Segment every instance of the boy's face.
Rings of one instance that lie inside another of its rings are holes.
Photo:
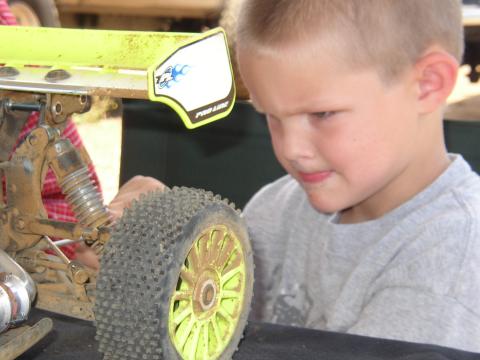
[[[266,115],[275,154],[282,165],[304,188],[312,205],[321,212],[333,212],[355,208],[368,216],[374,216],[388,199],[411,185],[411,170],[417,167],[415,156],[420,143],[419,118],[416,107],[418,94],[413,75],[407,74],[392,85],[384,84],[375,69],[355,71],[338,63],[328,54],[317,55],[297,49],[288,49],[278,54],[239,50],[239,63],[241,73],[255,107]]]

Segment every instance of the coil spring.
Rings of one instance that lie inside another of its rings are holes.
[[[89,173],[88,168],[85,166],[66,176],[60,184],[62,191],[71,207],[79,222],[88,227],[96,227],[104,225],[110,221],[110,215],[103,203],[103,199],[97,187],[92,180]]]

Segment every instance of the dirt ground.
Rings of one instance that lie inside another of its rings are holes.
[[[118,185],[120,170],[121,138],[121,118],[110,118],[102,117],[94,121],[83,121],[77,122],[78,129],[95,166],[103,189],[104,197],[106,204],[112,199],[118,190]],[[460,74],[458,78],[456,87],[448,101],[448,105],[445,117],[449,119],[472,120],[480,120],[480,84],[471,84],[467,76],[469,69],[466,65],[460,69]]]

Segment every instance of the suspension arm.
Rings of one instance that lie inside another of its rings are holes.
[[[17,215],[12,222],[17,232],[25,234],[44,236],[65,238],[75,240],[83,240],[88,244],[92,244],[97,241],[104,245],[109,240],[111,233],[111,227],[102,227],[96,228],[86,227],[79,223],[67,222],[35,217],[27,215]]]

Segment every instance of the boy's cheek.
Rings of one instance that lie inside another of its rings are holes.
[[[275,146],[273,143],[273,150],[276,158],[285,171],[295,178],[296,178],[296,175],[294,170],[290,163],[287,159],[285,155],[282,151],[282,150],[281,146]]]
[[[282,157],[283,159],[282,152],[282,142],[280,137],[274,132],[270,131],[270,137],[273,150],[276,157],[278,161],[280,161],[282,164]]]

